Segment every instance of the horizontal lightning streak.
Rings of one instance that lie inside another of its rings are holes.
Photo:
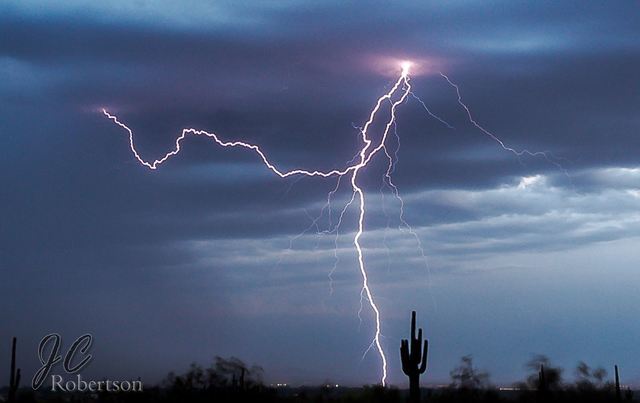
[[[166,153],[162,158],[149,162],[142,158],[136,149],[132,130],[118,119],[115,115],[110,114],[106,109],[102,109],[103,114],[129,133],[129,142],[130,148],[136,159],[143,165],[153,170],[173,156],[177,155],[181,150],[181,144],[188,134],[199,136],[205,136],[211,138],[219,145],[223,147],[240,147],[250,149],[256,152],[260,157],[266,166],[273,172],[282,178],[298,175],[329,177],[334,176],[342,176],[354,170],[356,166],[349,166],[343,170],[321,171],[311,171],[299,169],[283,172],[279,170],[268,160],[263,152],[258,146],[239,141],[222,141],[216,134],[201,130],[191,128],[183,129],[181,135],[176,139],[174,149]]]

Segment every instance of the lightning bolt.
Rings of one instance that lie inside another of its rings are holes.
[[[241,141],[226,141],[221,139],[214,133],[192,128],[183,129],[180,135],[175,141],[174,147],[161,158],[150,161],[144,159],[137,150],[134,139],[133,131],[114,115],[102,108],[102,113],[109,119],[128,133],[130,150],[139,163],[152,170],[156,170],[159,166],[181,152],[181,145],[187,136],[204,136],[213,140],[217,145],[227,148],[244,148],[252,151],[257,154],[267,168],[281,178],[301,175],[309,177],[320,177],[325,178],[336,177],[340,180],[343,176],[349,179],[352,191],[352,197],[342,211],[335,230],[337,235],[338,228],[347,209],[357,200],[358,204],[358,221],[357,230],[352,242],[357,252],[358,264],[362,280],[361,296],[365,297],[374,315],[375,321],[375,331],[371,345],[375,347],[382,363],[381,385],[385,386],[387,377],[387,359],[381,341],[381,329],[382,325],[380,311],[370,287],[361,240],[364,230],[364,225],[366,210],[366,201],[364,191],[358,184],[359,174],[370,162],[375,155],[382,151],[391,159],[385,145],[390,129],[395,124],[397,107],[405,101],[411,92],[411,88],[409,75],[410,63],[405,61],[401,66],[402,70],[400,76],[390,90],[378,99],[367,120],[360,130],[360,134],[363,145],[353,162],[341,170],[322,171],[316,170],[297,169],[286,171],[279,170],[267,157],[259,146]],[[391,102],[390,114],[379,141],[375,143],[369,136],[369,130],[384,102]],[[338,190],[339,182],[335,189],[329,194],[327,203],[330,205],[331,196]],[[395,188],[390,180],[391,164],[387,174],[389,183]],[[312,226],[317,225],[314,219]],[[396,189],[395,195],[399,197]]]
[[[401,67],[401,74],[387,93],[379,97],[367,120],[363,126],[357,127],[363,146],[347,164],[345,168],[327,171],[300,169],[285,171],[279,169],[267,157],[259,146],[241,141],[226,141],[221,139],[214,133],[192,128],[183,129],[180,136],[176,138],[174,148],[160,158],[150,161],[144,159],[138,152],[135,144],[133,131],[114,115],[102,108],[102,113],[109,119],[128,133],[130,150],[139,163],[153,171],[170,158],[180,153],[182,142],[189,136],[206,136],[223,148],[242,148],[250,150],[256,154],[267,168],[281,178],[296,177],[308,177],[337,178],[336,186],[330,191],[318,217],[314,218],[310,216],[311,224],[300,234],[290,239],[289,250],[294,241],[315,227],[318,234],[335,234],[334,265],[329,274],[331,291],[333,291],[332,276],[338,264],[337,246],[340,227],[347,210],[357,202],[358,212],[357,230],[353,239],[353,244],[357,254],[358,266],[362,281],[359,317],[366,299],[375,319],[375,329],[374,336],[364,354],[375,347],[382,364],[381,384],[386,387],[387,371],[387,359],[381,342],[382,332],[381,313],[369,284],[369,279],[361,243],[365,225],[366,203],[365,193],[358,183],[359,175],[377,154],[382,152],[388,161],[387,169],[383,177],[383,184],[399,202],[400,214],[400,229],[405,230],[415,239],[418,249],[428,271],[425,252],[418,235],[404,218],[404,202],[397,187],[392,179],[398,160],[398,152],[400,145],[400,138],[397,132],[396,117],[397,107],[406,101],[409,95],[419,102],[429,115],[450,129],[454,129],[449,123],[433,113],[421,99],[411,91],[409,72],[411,66],[411,62],[402,62]],[[523,156],[542,157],[567,173],[550,152],[540,151],[518,150],[509,146],[493,133],[480,125],[474,118],[469,107],[463,102],[459,87],[444,74],[439,73],[456,91],[458,104],[463,108],[471,124],[495,141],[504,150],[514,154],[519,158]],[[339,214],[336,224],[332,227],[332,199],[339,190],[342,179],[348,179],[351,186],[351,195]],[[389,116],[379,139],[376,143],[369,135],[369,130],[383,104],[390,103]],[[392,126],[396,141],[396,148],[393,154],[387,149],[387,140]],[[328,210],[329,229],[320,232],[318,222]]]

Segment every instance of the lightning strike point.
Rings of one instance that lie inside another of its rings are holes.
[[[413,64],[411,61],[404,61],[400,63],[400,65],[402,70],[401,75],[404,78],[408,76],[409,72],[410,69]]]

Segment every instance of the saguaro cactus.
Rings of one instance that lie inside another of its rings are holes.
[[[409,346],[409,340],[403,339],[401,342],[400,352],[403,372],[409,377],[410,385],[410,402],[420,402],[420,392],[419,379],[420,375],[426,371],[427,366],[428,344],[428,340],[424,339],[424,348],[422,340],[422,329],[418,329],[418,335],[416,338],[416,312],[412,310],[411,329],[411,343]]]
[[[17,390],[19,386],[20,380],[20,368],[16,369],[16,345],[17,341],[16,337],[13,337],[12,342],[11,364],[10,371],[10,379],[8,397],[8,402],[11,403],[15,402],[15,398]]]
[[[616,365],[614,366],[615,372],[615,385],[616,397],[617,401],[621,401],[622,399],[620,384],[618,366]]]

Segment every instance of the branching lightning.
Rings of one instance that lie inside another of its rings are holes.
[[[457,96],[457,102],[465,111],[469,121],[472,125],[498,143],[500,147],[504,150],[514,154],[519,158],[523,156],[542,157],[550,163],[554,165],[565,174],[565,176],[570,177],[568,172],[561,164],[557,162],[557,158],[549,151],[531,151],[527,149],[518,150],[511,147],[493,133],[479,124],[474,118],[469,107],[463,101],[459,86],[456,83],[452,82],[448,76],[441,72],[439,73],[455,91]],[[424,104],[425,109],[431,114],[426,107]],[[423,102],[416,97],[421,103]]]
[[[266,167],[277,175],[282,178],[299,175],[311,177],[345,177],[349,178],[353,194],[351,199],[342,211],[339,222],[336,226],[336,233],[345,212],[352,203],[357,200],[359,204],[358,225],[353,242],[357,252],[359,270],[362,277],[362,292],[374,314],[375,320],[375,332],[372,343],[375,347],[382,362],[382,375],[381,380],[382,386],[386,385],[387,373],[387,359],[381,341],[381,315],[370,287],[361,242],[361,238],[363,234],[366,209],[364,192],[358,184],[358,173],[367,166],[375,155],[382,150],[387,153],[385,143],[390,129],[395,122],[397,106],[404,102],[410,93],[409,63],[403,63],[401,74],[391,89],[378,99],[366,122],[360,131],[363,145],[358,154],[355,162],[341,170],[326,171],[298,169],[287,171],[281,171],[272,163],[258,146],[240,141],[223,141],[214,133],[191,128],[183,129],[180,136],[176,139],[174,148],[162,157],[153,161],[148,161],[142,158],[135,146],[133,131],[114,115],[103,109],[103,114],[127,132],[129,137],[129,148],[139,163],[153,170],[180,152],[182,142],[188,135],[199,136],[206,136],[222,147],[238,147],[252,150],[258,155]],[[390,116],[379,141],[375,145],[368,132],[380,109],[385,101],[391,101]],[[331,197],[338,187],[340,183],[328,196],[329,206]]]
[[[366,353],[375,347],[382,364],[381,384],[385,387],[387,378],[387,358],[381,342],[382,328],[381,314],[370,286],[361,241],[364,231],[364,223],[366,212],[366,202],[365,193],[358,183],[359,175],[381,150],[388,163],[383,179],[383,186],[388,187],[394,197],[399,201],[400,213],[400,229],[405,230],[414,237],[426,267],[426,256],[419,237],[404,217],[404,202],[400,196],[399,190],[392,180],[392,175],[396,168],[400,139],[396,130],[396,111],[398,106],[407,100],[409,94],[418,101],[428,114],[450,129],[454,128],[443,119],[433,113],[422,100],[411,91],[409,72],[411,66],[411,62],[402,62],[400,76],[389,91],[378,99],[363,127],[357,127],[363,146],[344,169],[327,171],[300,169],[285,171],[279,169],[268,158],[259,146],[240,141],[226,141],[221,139],[214,133],[192,128],[183,129],[173,148],[162,157],[153,161],[145,160],[137,150],[132,130],[114,115],[102,108],[102,113],[128,133],[130,150],[139,163],[148,168],[153,170],[181,151],[181,144],[187,136],[204,136],[213,140],[217,145],[227,148],[246,148],[256,153],[266,167],[281,178],[294,177],[308,177],[337,178],[336,186],[330,191],[318,217],[310,217],[311,223],[302,233],[290,240],[290,249],[294,240],[300,237],[313,228],[320,234],[335,234],[334,266],[329,274],[331,290],[333,292],[332,277],[338,263],[338,239],[340,227],[347,210],[357,202],[358,212],[357,229],[353,238],[353,242],[357,255],[359,271],[362,279],[361,298],[361,307],[357,314],[359,318],[365,299],[375,318],[375,333]],[[506,151],[513,153],[518,157],[525,155],[532,156],[541,156],[558,166],[556,162],[551,160],[549,152],[531,152],[527,150],[517,150],[508,146],[495,135],[481,126],[473,117],[470,110],[462,100],[459,88],[445,74],[439,73],[456,91],[459,103],[465,111],[470,122],[477,128],[496,142]],[[332,224],[332,199],[338,191],[343,178],[348,179],[351,186],[351,195],[341,210],[336,223]],[[389,114],[379,139],[375,141],[370,136],[369,130],[385,102],[390,103]],[[392,127],[397,143],[394,154],[390,153],[387,147],[387,140]],[[329,230],[319,231],[318,221],[328,210]]]

